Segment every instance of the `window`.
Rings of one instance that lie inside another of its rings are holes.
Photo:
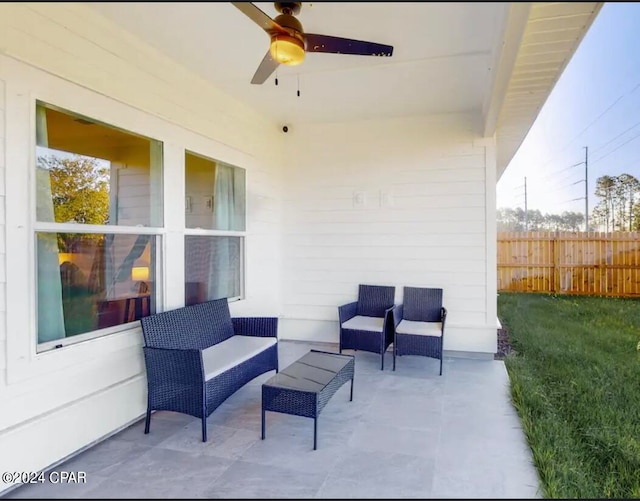
[[[157,282],[156,277],[160,243],[159,229],[162,225],[162,142],[118,129],[44,103],[36,102],[36,212],[35,233],[36,255],[38,352],[117,331],[113,328],[128,323],[155,312]]]
[[[245,223],[245,173],[243,169],[212,160],[186,151],[185,158],[185,185],[186,189],[185,216],[186,235],[185,240],[185,304],[188,305],[225,297],[233,300],[243,296],[243,254]]]

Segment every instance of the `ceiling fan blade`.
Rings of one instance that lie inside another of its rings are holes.
[[[273,73],[280,63],[274,60],[271,55],[269,50],[268,50],[256,71],[251,81],[252,84],[261,84],[265,82],[269,76]]]
[[[275,31],[283,32],[285,30],[266,14],[252,3],[248,2],[231,2],[231,3],[268,33]]]
[[[305,33],[306,49],[307,52],[316,52],[346,54],[357,55],[380,56],[392,56],[393,52],[393,46],[370,42],[331,36],[327,35],[313,34]]]

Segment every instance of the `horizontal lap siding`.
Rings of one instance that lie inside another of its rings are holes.
[[[110,346],[119,342],[110,336],[64,349],[91,352],[85,362],[72,367],[63,365],[47,374],[8,383],[6,370],[7,348],[6,300],[5,183],[5,82],[28,88],[32,79],[57,78],[57,86],[77,84],[97,96],[106,96],[124,104],[139,115],[139,123],[158,130],[178,132],[162,140],[180,145],[186,137],[191,143],[219,149],[227,157],[218,159],[235,164],[229,158],[246,158],[247,180],[247,300],[231,304],[232,313],[277,311],[279,306],[279,286],[281,215],[280,135],[276,127],[245,105],[228,96],[81,4],[67,3],[0,3],[0,400],[3,411],[0,421],[0,469],[34,471],[45,467],[138,417],[144,411],[146,387],[140,332],[131,331],[115,337],[126,340],[119,351],[103,351],[105,339]],[[63,427],[47,435],[47,427],[60,422]],[[74,433],[69,429],[79,423],[83,423],[83,433]],[[18,451],[9,447],[17,441],[22,445]],[[102,410],[108,413],[108,417],[95,417]],[[43,71],[34,71],[24,63]],[[14,73],[9,68],[20,68]]]
[[[396,285],[396,301],[400,302],[404,285],[444,287],[450,322],[462,325],[484,325],[486,314],[485,165],[485,147],[474,145],[474,136],[468,129],[472,117],[452,116],[392,119],[346,124],[300,125],[289,134],[294,154],[286,172],[284,251],[285,255],[284,318],[337,321],[337,305],[356,300],[358,283]],[[364,206],[354,206],[353,196],[356,191],[365,192]],[[392,195],[391,206],[381,206],[381,191]]]
[[[0,389],[4,386],[6,379],[6,240],[5,195],[5,156],[4,152],[5,146],[5,89],[4,82],[0,79]]]
[[[404,247],[442,247],[441,242],[443,234],[431,233],[432,239],[426,240],[419,234],[404,234],[402,239],[392,238],[400,233],[394,231],[383,234],[364,235],[360,233],[356,234],[338,235],[310,234],[291,234],[287,236],[289,245],[293,246],[321,248],[334,246],[338,243],[342,248],[352,247],[361,248],[365,246],[374,246],[378,248],[391,247],[399,248]],[[483,247],[485,240],[485,233],[475,233],[473,234],[447,234],[447,240],[453,248],[462,249],[468,247]]]
[[[449,271],[435,268],[430,270],[411,270],[407,271],[371,270],[367,271],[366,276],[372,283],[379,282],[385,282],[388,275],[392,272],[399,283],[404,284],[445,283],[460,286],[469,285],[486,287],[486,274],[484,270],[468,272]],[[341,267],[335,267],[331,270],[295,270],[295,278],[287,278],[287,291],[291,291],[293,284],[299,280],[319,283],[326,281],[346,283],[351,285],[352,294],[348,295],[354,299],[357,293],[357,286],[354,292],[354,284],[358,284],[364,272],[360,269],[336,269]],[[289,266],[287,276],[293,274],[294,270]]]
[[[97,91],[201,134],[211,137],[244,151],[256,152],[268,143],[268,135],[254,133],[271,126],[250,108],[211,86],[203,79],[186,70],[150,46],[141,44],[139,40],[85,6],[71,3],[18,3],[0,5],[0,12],[6,24],[6,53]]]

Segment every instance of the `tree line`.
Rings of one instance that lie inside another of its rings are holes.
[[[615,176],[606,175],[597,178],[594,193],[596,201],[589,216],[589,231],[640,231],[640,181],[630,174],[625,173]],[[497,210],[497,231],[569,231],[584,231],[585,221],[584,212],[564,211],[560,214],[541,213],[538,209],[525,211],[519,208],[501,208]]]
[[[596,181],[595,194],[599,199],[593,210],[592,215],[593,222],[602,227],[604,231],[639,231],[640,225],[640,181],[633,176],[625,173],[617,176],[601,176]]]
[[[497,231],[524,231],[528,228],[529,231],[580,231],[584,226],[584,213],[565,211],[561,214],[542,214],[539,209],[526,211],[519,207],[515,209],[509,208],[502,208],[497,210]]]

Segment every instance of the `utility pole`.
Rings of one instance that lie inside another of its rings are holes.
[[[631,183],[629,186],[629,231],[632,231],[633,215],[633,210],[632,212],[633,206],[633,196],[634,194]]]
[[[585,176],[585,232],[588,232],[589,226],[588,202],[588,146],[585,146]]]
[[[525,175],[524,180],[524,203],[525,209],[524,207],[525,213],[525,231],[528,231],[528,219],[527,198],[527,179]]]

